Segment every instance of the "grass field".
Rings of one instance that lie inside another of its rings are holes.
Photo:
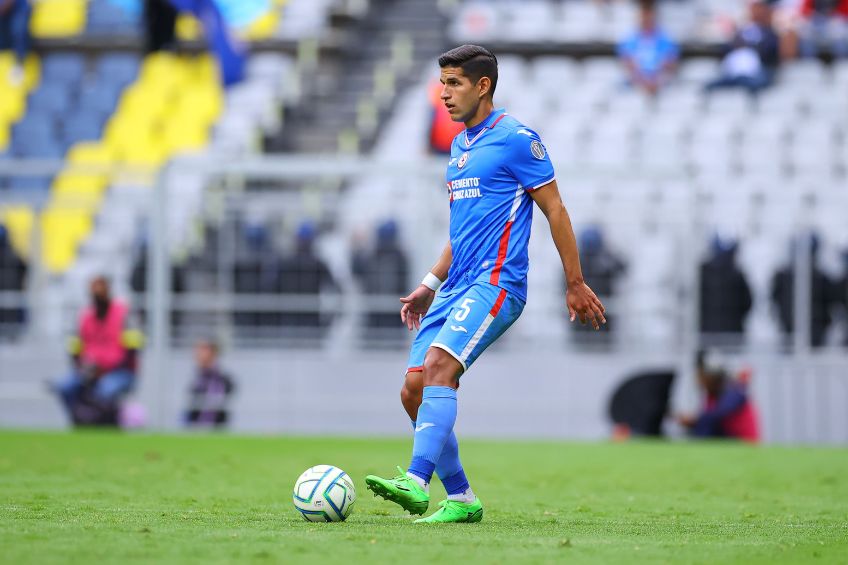
[[[370,495],[361,479],[368,473],[392,473],[396,464],[406,464],[409,441],[393,440],[124,435],[105,433],[32,433],[0,432],[0,563],[105,563],[109,562],[232,563],[426,563],[543,563],[547,562],[602,563],[848,563],[848,452],[844,449],[757,448],[719,444],[632,443],[627,445],[464,441],[461,447],[471,482],[487,508],[483,523],[474,525],[416,525],[396,507]],[[359,498],[347,523],[309,524],[291,506],[292,483],[303,469],[321,462],[343,467],[355,479]],[[440,500],[444,491],[434,485],[433,499]]]

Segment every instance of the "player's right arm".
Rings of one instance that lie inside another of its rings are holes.
[[[430,275],[434,275],[439,281],[443,281],[447,278],[452,260],[452,244],[448,242],[439,258],[421,284],[407,296],[399,299],[403,305],[400,312],[401,319],[411,331],[420,327],[420,322],[435,298],[436,291],[425,283]]]

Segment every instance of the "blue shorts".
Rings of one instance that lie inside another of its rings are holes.
[[[500,287],[486,283],[478,282],[468,287],[446,294],[438,294],[422,321],[420,329],[411,346],[407,372],[423,371],[425,355],[430,347],[440,348],[459,361],[465,372],[485,349],[495,341],[517,320],[524,308],[524,302]]]

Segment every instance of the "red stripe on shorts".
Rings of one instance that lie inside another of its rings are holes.
[[[490,312],[491,317],[496,317],[507,295],[507,291],[505,289],[501,289],[497,299]]]

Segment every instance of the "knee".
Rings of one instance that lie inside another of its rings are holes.
[[[462,370],[461,365],[451,355],[440,349],[435,348],[430,350],[426,356],[424,364],[423,379],[424,386],[448,386],[453,388],[457,387],[458,378]]]
[[[419,388],[412,387],[409,382],[405,382],[400,391],[400,395],[403,406],[407,408],[419,406],[421,402],[422,392]]]

